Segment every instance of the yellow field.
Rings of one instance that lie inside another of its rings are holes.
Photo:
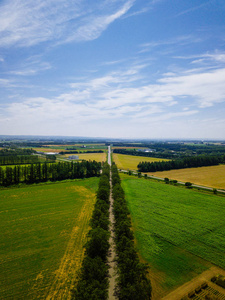
[[[56,153],[61,151],[65,151],[62,149],[48,148],[41,147],[39,148],[33,148],[33,150],[40,152],[49,153],[47,152],[52,152]]]
[[[118,168],[119,169],[123,169],[128,170],[126,169],[133,170],[137,170],[137,165],[142,161],[154,162],[155,161],[166,161],[169,159],[154,158],[150,157],[146,157],[127,155],[113,153],[113,160],[116,164]]]
[[[157,172],[152,172],[147,174],[152,175],[156,176],[164,178],[167,177],[170,179],[172,179],[184,182],[192,182],[192,183],[210,187],[221,189],[225,189],[225,165],[220,165],[216,166],[202,167],[197,168],[183,169],[167,171]]]
[[[79,158],[79,160],[94,160],[98,162],[106,161],[106,153],[77,153],[79,154],[75,154],[73,155],[77,155]],[[68,157],[72,155],[74,154],[66,154],[67,155],[59,156],[59,158]]]

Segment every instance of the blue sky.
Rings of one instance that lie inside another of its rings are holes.
[[[97,0],[56,0],[0,0],[0,134],[13,135],[56,135],[98,137],[129,138],[225,139],[225,0]]]

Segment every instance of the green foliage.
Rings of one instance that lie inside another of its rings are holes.
[[[185,186],[188,188],[191,188],[192,187],[192,183],[190,182],[185,182]]]
[[[90,223],[92,228],[89,232],[88,236],[88,240],[85,246],[85,255],[80,272],[78,280],[75,287],[72,292],[72,299],[81,300],[106,300],[108,297],[108,265],[106,264],[109,247],[109,238],[110,234],[108,230],[109,224],[109,205],[110,183],[109,185],[110,170],[109,166],[106,162],[103,167],[102,174],[99,181],[99,185],[97,193],[97,198]]]
[[[118,275],[118,280],[116,288],[116,295],[119,300],[144,300],[151,299],[151,286],[150,282],[147,277],[147,265],[140,263],[137,253],[134,246],[134,238],[133,233],[131,229],[131,223],[128,210],[124,192],[121,186],[118,172],[117,168],[115,164],[113,164],[111,169],[112,171],[112,176],[114,179],[113,189],[114,207],[113,205],[115,220],[115,237],[117,257]]]
[[[220,163],[224,163],[225,161],[225,155],[209,156],[211,155],[198,155],[200,156],[195,156],[187,157],[180,159],[167,161],[151,162],[143,161],[139,163],[137,167],[140,172],[152,172],[169,170],[176,169],[191,168],[195,167],[210,166],[217,165]]]
[[[164,181],[167,185],[169,182],[169,178],[164,178]]]
[[[43,163],[33,164],[25,166],[21,166],[7,167],[4,169],[0,167],[0,186],[8,186],[22,182],[31,184],[33,183],[44,182],[48,180],[55,181],[68,179],[87,178],[100,175],[101,163],[94,161],[83,161],[81,162],[62,162],[51,164]]]

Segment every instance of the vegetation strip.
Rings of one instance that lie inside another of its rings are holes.
[[[210,166],[217,165],[221,163],[225,163],[225,155],[208,156],[206,155],[198,155],[200,156],[187,157],[180,159],[168,161],[154,162],[140,162],[137,167],[140,172],[152,172],[168,170],[177,169],[190,168],[206,166]]]
[[[112,188],[111,171],[110,174],[110,204],[109,213],[110,225],[109,229],[110,233],[110,238],[109,240],[110,246],[108,258],[109,270],[109,300],[111,300],[115,299],[115,288],[117,277],[116,271],[117,267],[116,260],[115,237],[115,232],[114,228],[115,224],[114,225],[115,221],[113,210],[113,205],[114,201],[112,195]],[[111,150],[109,145],[108,150],[108,163],[111,167]]]
[[[144,300],[151,299],[151,284],[149,279],[147,278],[148,268],[147,264],[140,263],[137,253],[134,246],[134,238],[133,233],[131,229],[131,222],[125,198],[125,195],[120,183],[120,179],[117,168],[114,163],[111,168],[112,176],[113,195],[114,201],[115,231],[115,237],[117,256],[117,267],[118,275],[116,289],[116,297],[120,300]]]
[[[95,176],[99,176],[101,167],[101,163],[94,161],[84,161],[80,162],[62,162],[51,164],[43,163],[33,164],[26,166],[22,166],[6,167],[6,169],[0,168],[0,186],[9,186],[14,184],[25,183],[30,183],[28,184],[43,182],[50,180],[55,181],[69,179],[87,178]]]
[[[102,174],[100,178],[98,191],[97,192],[97,198],[94,209],[90,224],[92,228],[89,232],[88,236],[88,240],[85,246],[85,255],[75,288],[72,292],[72,299],[81,300],[92,300],[99,299],[103,300],[108,299],[108,288],[109,284],[108,273],[107,256],[109,249],[109,204],[110,186],[109,182],[110,172],[110,167],[106,162],[103,167]]]

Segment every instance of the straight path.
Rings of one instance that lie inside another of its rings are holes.
[[[108,258],[109,270],[109,296],[108,300],[113,300],[117,298],[114,295],[115,288],[116,284],[116,264],[115,260],[116,254],[114,238],[115,237],[114,232],[114,225],[115,219],[114,221],[113,206],[112,188],[111,173],[110,171],[110,204],[109,213],[110,225],[109,229],[110,233],[110,238],[109,240],[110,246]],[[108,163],[111,167],[111,150],[109,145],[108,148]]]

